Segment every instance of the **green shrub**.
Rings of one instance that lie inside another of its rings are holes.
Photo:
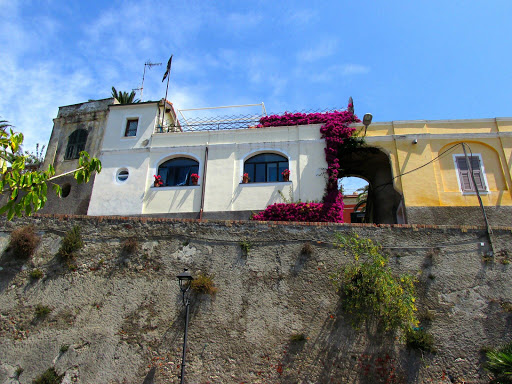
[[[434,345],[434,341],[433,336],[426,331],[421,328],[412,328],[406,331],[406,344],[408,348],[415,349],[431,353],[436,353],[436,349]]]
[[[43,306],[45,305],[38,304],[35,308],[35,316],[38,318],[42,318],[48,315],[51,311],[51,309],[47,306]]]
[[[41,375],[34,380],[32,384],[58,384],[62,383],[63,375],[59,376],[53,367],[51,368],[50,368]]]
[[[309,256],[313,253],[313,248],[310,242],[305,242],[307,243],[304,243],[301,249],[301,254]]]
[[[122,250],[123,252],[128,254],[132,254],[136,252],[139,246],[139,244],[137,238],[133,237],[126,239],[122,244]]]
[[[369,239],[360,239],[358,234],[348,236],[338,235],[335,245],[354,258],[354,262],[339,268],[329,277],[342,297],[342,310],[350,315],[353,327],[358,328],[365,322],[369,320],[375,320],[380,330],[389,331],[400,329],[404,332],[413,327],[418,326],[418,321],[416,317],[415,294],[414,284],[416,280],[412,276],[405,274],[395,276],[388,264],[388,257],[382,253],[381,247],[375,244]]]
[[[29,225],[16,229],[11,233],[9,243],[9,248],[15,258],[22,259],[27,259],[32,256],[40,241],[40,239],[35,232],[35,229],[33,225]]]
[[[486,352],[487,361],[484,365],[485,369],[492,373],[494,380],[490,383],[503,384],[508,383],[512,383],[512,342],[500,348],[491,350]]]
[[[306,340],[306,338],[304,334],[302,333],[295,333],[290,336],[290,341],[293,342],[301,342]]]
[[[69,349],[69,345],[62,345],[60,349],[60,352],[63,353],[67,352]]]
[[[240,247],[244,255],[248,255],[249,252],[252,247],[252,243],[247,240],[243,240],[239,242]]]
[[[37,280],[43,277],[43,272],[39,269],[36,268],[31,271],[29,275],[31,279],[36,280]]]
[[[192,291],[198,294],[205,294],[214,295],[219,289],[215,287],[213,279],[215,276],[201,273],[191,281],[191,287],[190,285]]]
[[[68,261],[73,258],[75,252],[83,247],[83,243],[82,238],[80,232],[80,226],[74,226],[66,235],[63,239],[58,254],[61,258]]]

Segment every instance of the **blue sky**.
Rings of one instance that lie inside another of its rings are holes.
[[[9,121],[26,135],[26,150],[48,141],[59,106],[108,97],[112,86],[122,91],[139,87],[145,60],[166,63],[170,55],[174,53],[169,98],[179,108],[188,108],[264,102],[268,112],[345,107],[349,96],[353,96],[357,115],[373,112],[374,121],[479,118],[510,116],[512,77],[510,72],[512,37],[510,26],[511,0],[461,1],[450,0],[378,1],[208,1],[70,1],[50,0],[28,1],[0,0],[0,117]],[[161,81],[165,67],[154,67],[146,74],[144,100],[163,98],[166,86]]]

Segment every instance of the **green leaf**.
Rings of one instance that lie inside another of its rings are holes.
[[[12,206],[13,201],[9,201],[9,202],[0,208],[0,214],[2,214],[9,210]]]
[[[30,201],[25,207],[25,214],[28,216],[30,216],[32,211],[32,207],[30,203]]]
[[[62,193],[62,189],[61,189],[60,185],[56,184],[53,184],[52,187],[55,192],[57,195],[57,196],[61,197]]]
[[[18,217],[22,215],[22,213],[23,205],[19,203],[14,206],[14,210],[16,214]]]

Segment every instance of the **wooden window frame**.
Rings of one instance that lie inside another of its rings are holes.
[[[464,194],[476,194],[476,192],[469,169],[467,169],[467,162],[464,154],[454,154],[453,157],[460,191]],[[472,156],[468,155],[476,182],[479,183],[478,188],[478,193],[489,193],[488,184],[486,179],[485,170],[481,154],[473,154]],[[474,166],[474,159],[478,160],[478,168]]]

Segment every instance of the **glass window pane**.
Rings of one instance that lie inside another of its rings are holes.
[[[265,165],[267,165],[263,163],[259,163],[255,165],[255,173],[254,182],[265,182],[266,175],[265,174]]]
[[[278,163],[267,163],[267,181],[270,182],[274,182],[278,180],[278,175],[277,170],[278,172],[278,166],[277,168]]]
[[[275,154],[268,153],[264,153],[264,154],[257,155],[247,160],[246,163],[258,163],[265,162],[263,163],[274,162],[287,161],[287,159],[282,156]]]

